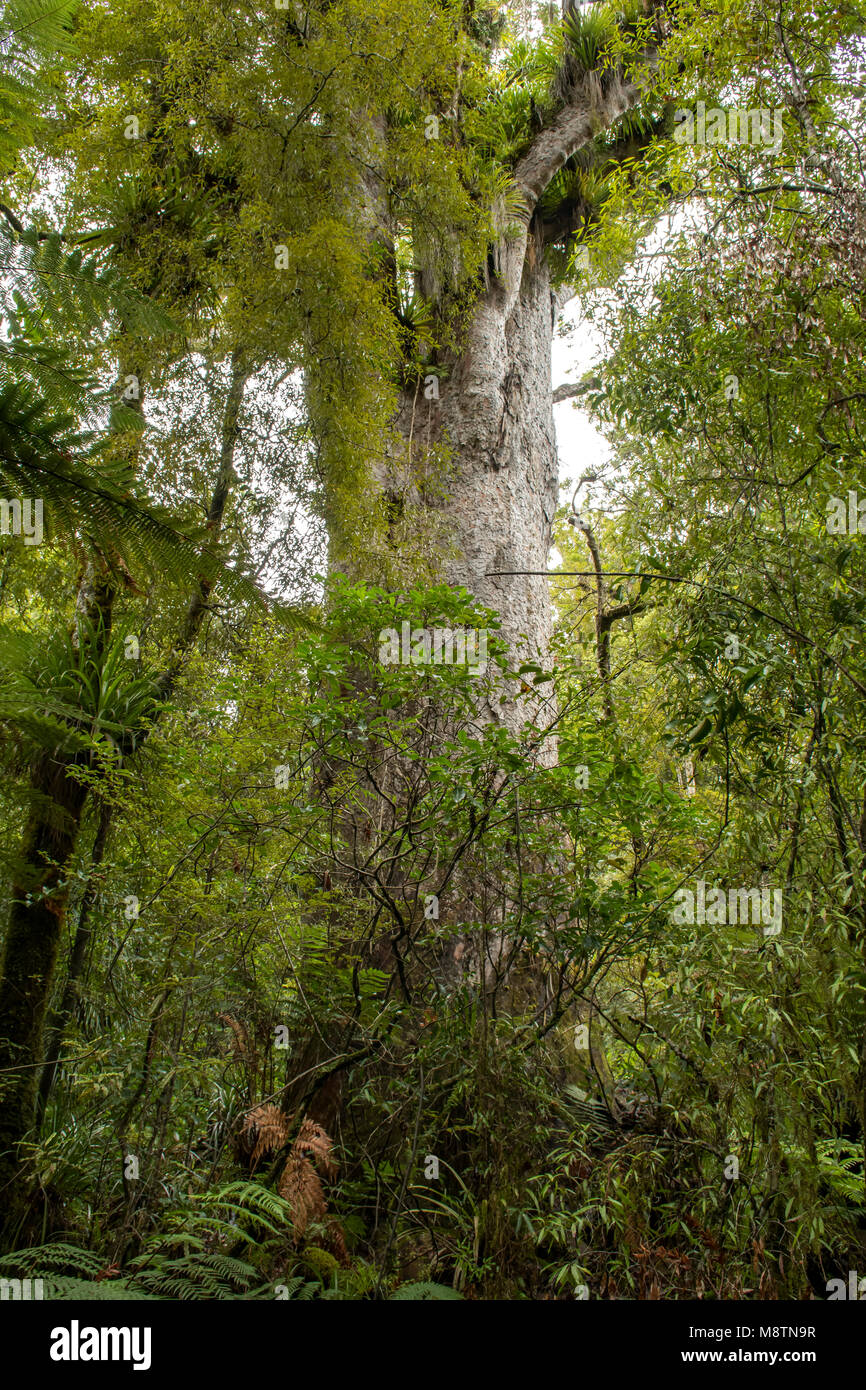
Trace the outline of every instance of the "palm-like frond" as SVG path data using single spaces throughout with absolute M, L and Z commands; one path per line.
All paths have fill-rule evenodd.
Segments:
M 103 266 L 95 253 L 85 258 L 80 249 L 68 250 L 58 234 L 39 236 L 33 229 L 18 233 L 0 222 L 0 389 L 23 381 L 51 412 L 73 414 L 81 424 L 91 427 L 107 423 L 110 416 L 114 428 L 141 428 L 141 415 L 110 396 L 104 384 L 82 364 L 82 355 L 99 348 L 106 335 L 120 328 L 146 338 L 172 331 L 173 321 L 154 302 L 130 289 L 112 266 Z M 75 342 L 77 357 L 68 345 Z
M 61 57 L 70 48 L 73 17 L 78 0 L 5 0 L 0 11 L 0 167 L 4 167 L 30 138 L 42 116 L 50 94 L 50 86 L 44 75 L 44 59 Z
M 145 494 L 126 460 L 118 458 L 119 444 L 113 435 L 95 437 L 78 431 L 71 416 L 51 417 L 45 405 L 20 385 L 0 387 L 0 496 L 42 499 L 48 535 L 74 534 L 88 540 L 108 556 L 118 555 L 130 570 L 163 576 L 187 585 L 203 577 L 213 583 L 219 580 L 230 596 L 242 602 L 261 601 L 261 593 L 249 578 L 225 565 L 209 545 L 204 527 L 180 527 L 170 513 Z
M 0 224 L 0 263 L 6 295 L 3 312 L 13 325 L 20 315 L 25 315 L 30 338 L 40 322 L 57 334 L 74 333 L 84 338 L 109 325 L 121 324 L 126 331 L 147 335 L 171 332 L 175 326 L 170 316 L 154 301 L 128 287 L 117 268 L 105 262 L 104 253 L 97 249 L 86 254 L 80 245 L 70 246 L 58 232 L 43 234 L 30 227 L 18 232 L 14 227 Z
M 606 6 L 597 6 L 588 11 L 573 10 L 563 22 L 563 33 L 568 54 L 576 61 L 584 72 L 593 71 L 601 62 L 617 28 L 616 15 Z

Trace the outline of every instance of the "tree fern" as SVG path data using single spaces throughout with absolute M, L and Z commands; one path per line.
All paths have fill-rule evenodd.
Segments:
M 462 1295 L 451 1287 L 427 1281 L 404 1284 L 391 1294 L 388 1301 L 463 1301 Z
M 141 415 L 111 398 L 86 363 L 118 329 L 147 338 L 170 331 L 172 322 L 155 303 L 131 290 L 115 268 L 104 263 L 104 251 L 68 246 L 59 234 L 26 229 L 8 208 L 0 222 L 0 496 L 40 499 L 47 511 L 51 536 L 75 535 L 137 571 L 174 578 L 188 587 L 203 579 L 212 584 L 220 580 L 231 596 L 248 603 L 261 596 L 253 582 L 223 565 L 200 528 L 180 527 L 167 511 L 156 506 L 137 483 L 116 434 L 117 428 L 142 428 Z M 45 103 L 40 67 L 66 50 L 73 4 L 43 4 L 41 0 L 14 0 L 0 13 L 0 45 L 12 76 L 0 76 L 0 119 L 8 162 L 33 136 L 33 122 L 28 119 L 27 102 L 37 109 Z
M 223 564 L 218 556 L 204 544 L 208 534 L 202 526 L 180 528 L 169 512 L 147 497 L 126 461 L 117 456 L 118 442 L 111 435 L 95 438 L 77 431 L 72 417 L 52 416 L 45 405 L 20 385 L 0 387 L 0 495 L 43 499 L 48 536 L 79 534 L 108 555 L 117 554 L 133 572 L 157 575 L 187 585 L 203 577 L 214 583 L 220 580 L 230 596 L 245 602 L 261 601 L 261 593 L 249 578 Z
M 72 22 L 78 0 L 5 0 L 0 11 L 0 147 L 0 167 L 4 168 L 13 163 L 20 147 L 30 139 L 50 97 L 50 84 L 44 75 L 48 60 L 60 58 L 70 50 L 72 42 Z
M 111 422 L 114 427 L 142 429 L 142 414 L 119 401 L 84 360 L 103 350 L 106 340 L 120 329 L 148 339 L 171 332 L 174 324 L 155 302 L 130 290 L 114 267 L 101 267 L 95 255 L 84 261 L 80 249 L 66 250 L 58 234 L 39 237 L 33 229 L 17 234 L 0 221 L 0 319 L 3 331 L 0 341 L 0 388 L 24 383 L 50 413 L 74 415 L 81 424 L 91 428 Z

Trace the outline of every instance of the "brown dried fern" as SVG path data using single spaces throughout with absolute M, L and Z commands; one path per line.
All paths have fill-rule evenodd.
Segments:
M 323 1175 L 331 1181 L 336 1177 L 337 1167 L 331 1156 L 333 1147 L 332 1139 L 320 1125 L 309 1119 L 303 1120 L 292 1148 L 292 1156 L 309 1157 L 315 1160 Z
M 324 1220 L 328 1236 L 328 1243 L 341 1264 L 347 1264 L 349 1259 L 342 1230 L 335 1219 L 327 1217 L 327 1204 L 321 1179 L 334 1180 L 338 1170 L 332 1155 L 333 1141 L 322 1126 L 307 1117 L 302 1121 L 279 1178 L 277 1190 L 291 1208 L 293 1242 L 299 1245 L 311 1223 Z M 278 1153 L 288 1141 L 292 1121 L 275 1104 L 263 1102 L 246 1112 L 238 1133 L 238 1152 L 246 1158 L 252 1171 L 263 1157 Z
M 300 1241 L 310 1223 L 325 1216 L 327 1205 L 319 1176 L 309 1160 L 291 1153 L 283 1170 L 278 1187 L 279 1194 L 291 1205 L 294 1241 Z
M 218 1017 L 233 1033 L 236 1048 L 238 1056 L 246 1056 L 249 1050 L 249 1039 L 245 1026 L 232 1016 L 221 1012 Z
M 323 1219 L 328 1212 L 320 1174 L 332 1181 L 336 1177 L 337 1166 L 332 1157 L 333 1142 L 325 1130 L 311 1119 L 305 1119 L 301 1125 L 280 1178 L 278 1191 L 291 1206 L 294 1240 L 299 1243 L 311 1222 Z M 340 1260 L 347 1258 L 342 1232 L 337 1223 L 332 1220 L 327 1223 Z
M 289 1130 L 289 1122 L 284 1114 L 274 1104 L 264 1103 L 257 1106 L 245 1115 L 241 1129 L 241 1139 L 244 1150 L 249 1153 L 251 1169 L 254 1170 L 259 1160 L 266 1155 L 277 1152 L 287 1141 Z

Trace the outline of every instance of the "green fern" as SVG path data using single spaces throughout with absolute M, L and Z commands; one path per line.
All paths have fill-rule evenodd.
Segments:
M 81 246 L 70 246 L 59 233 L 39 233 L 32 228 L 16 233 L 4 226 L 0 243 L 1 265 L 7 276 L 7 291 L 16 297 L 16 315 L 37 313 L 55 331 L 88 335 L 109 327 L 122 325 L 126 331 L 144 336 L 177 331 L 171 316 L 153 300 L 132 290 L 115 267 L 104 263 L 104 258 L 94 251 L 86 256 Z
M 134 1286 L 152 1295 L 168 1297 L 182 1301 L 221 1300 L 234 1299 L 247 1293 L 259 1280 L 259 1274 L 253 1266 L 234 1258 L 217 1253 L 192 1252 L 188 1255 L 170 1259 L 152 1257 L 148 1265 L 134 1273 Z
M 864 1205 L 863 1160 L 862 1147 L 841 1139 L 818 1142 L 817 1148 L 819 1173 L 836 1196 L 862 1210 Z
M 0 13 L 0 50 L 4 54 L 0 74 L 0 167 L 11 167 L 20 147 L 29 142 L 42 119 L 51 96 L 51 85 L 44 73 L 52 61 L 60 60 L 71 51 L 73 19 L 78 0 L 5 0 Z
M 404 1284 L 391 1294 L 388 1301 L 463 1301 L 462 1295 L 451 1287 L 427 1281 Z
M 98 350 L 120 327 L 145 339 L 170 333 L 175 325 L 153 301 L 130 290 L 113 267 L 102 268 L 96 255 L 84 260 L 80 249 L 67 250 L 58 234 L 39 236 L 33 229 L 17 234 L 0 222 L 0 318 L 4 330 L 0 342 L 0 389 L 22 383 L 52 414 L 71 415 L 90 429 L 111 420 L 114 428 L 143 429 L 142 415 L 119 401 L 81 360 L 81 354 Z M 76 343 L 77 359 L 73 354 L 71 343 Z
M 104 1262 L 101 1257 L 93 1252 L 62 1242 L 53 1242 L 48 1244 L 9 1253 L 0 1257 L 0 1271 L 8 1271 L 7 1277 L 36 1278 L 50 1278 L 64 1272 L 70 1272 L 85 1279 L 92 1279 L 101 1271 Z
M 66 1277 L 48 1278 L 44 1280 L 44 1298 L 56 1301 L 153 1301 L 156 1296 L 146 1292 L 141 1288 L 122 1279 L 107 1279 L 99 1281 L 92 1281 Z
M 285 1293 L 279 1301 L 308 1301 L 321 1298 L 322 1292 L 321 1283 L 305 1281 L 302 1277 L 298 1276 L 280 1281 L 281 1289 L 285 1289 Z M 268 1288 L 268 1297 L 274 1298 L 273 1289 L 269 1284 Z
M 142 571 L 188 585 L 203 577 L 214 583 L 219 581 L 231 597 L 244 602 L 262 602 L 261 592 L 247 576 L 226 566 L 205 543 L 207 532 L 202 526 L 180 528 L 170 513 L 145 495 L 127 462 L 116 455 L 117 441 L 111 436 L 95 439 L 77 431 L 71 416 L 52 416 L 45 405 L 20 385 L 0 387 L 0 495 L 43 499 L 47 534 L 81 534 L 103 552 L 119 554 L 129 570 Z

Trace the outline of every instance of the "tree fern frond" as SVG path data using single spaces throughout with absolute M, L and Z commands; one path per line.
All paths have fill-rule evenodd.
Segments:
M 78 7 L 78 0 L 5 0 L 0 17 L 0 36 L 4 43 L 4 51 L 18 55 L 53 56 L 71 50 L 73 18 Z
M 0 1257 L 0 1271 L 5 1270 L 23 1277 L 43 1277 L 59 1271 L 71 1271 L 86 1278 L 92 1278 L 99 1273 L 103 1265 L 103 1259 L 94 1252 L 63 1242 L 52 1242 L 48 1244 L 11 1252 Z
M 31 330 L 37 314 L 47 330 L 87 336 L 107 327 L 122 325 L 125 331 L 145 337 L 174 332 L 177 327 L 170 315 L 153 300 L 131 288 L 115 267 L 105 264 L 103 255 L 92 253 L 86 257 L 80 246 L 69 249 L 59 233 L 41 234 L 31 228 L 17 234 L 6 225 L 0 223 L 0 271 L 5 277 L 6 293 L 17 296 L 17 313 L 31 312 Z
M 52 418 L 43 404 L 19 386 L 0 388 L 0 496 L 39 499 L 43 502 L 46 531 L 50 535 L 80 534 L 109 556 L 116 551 L 130 571 L 141 571 L 187 585 L 204 578 L 212 584 L 220 582 L 230 597 L 245 603 L 262 603 L 263 595 L 250 578 L 224 564 L 203 526 L 180 528 L 169 511 L 145 496 L 127 463 L 115 457 L 119 442 L 112 436 L 95 441 L 74 432 L 71 418 Z
M 72 27 L 78 0 L 5 0 L 0 13 L 0 52 L 3 56 L 3 66 L 0 70 L 0 161 L 13 161 L 22 145 L 29 141 L 37 127 L 50 94 L 50 83 L 43 70 L 70 51 L 73 40 Z
M 463 1301 L 462 1295 L 451 1287 L 427 1281 L 405 1284 L 391 1294 L 388 1301 Z

